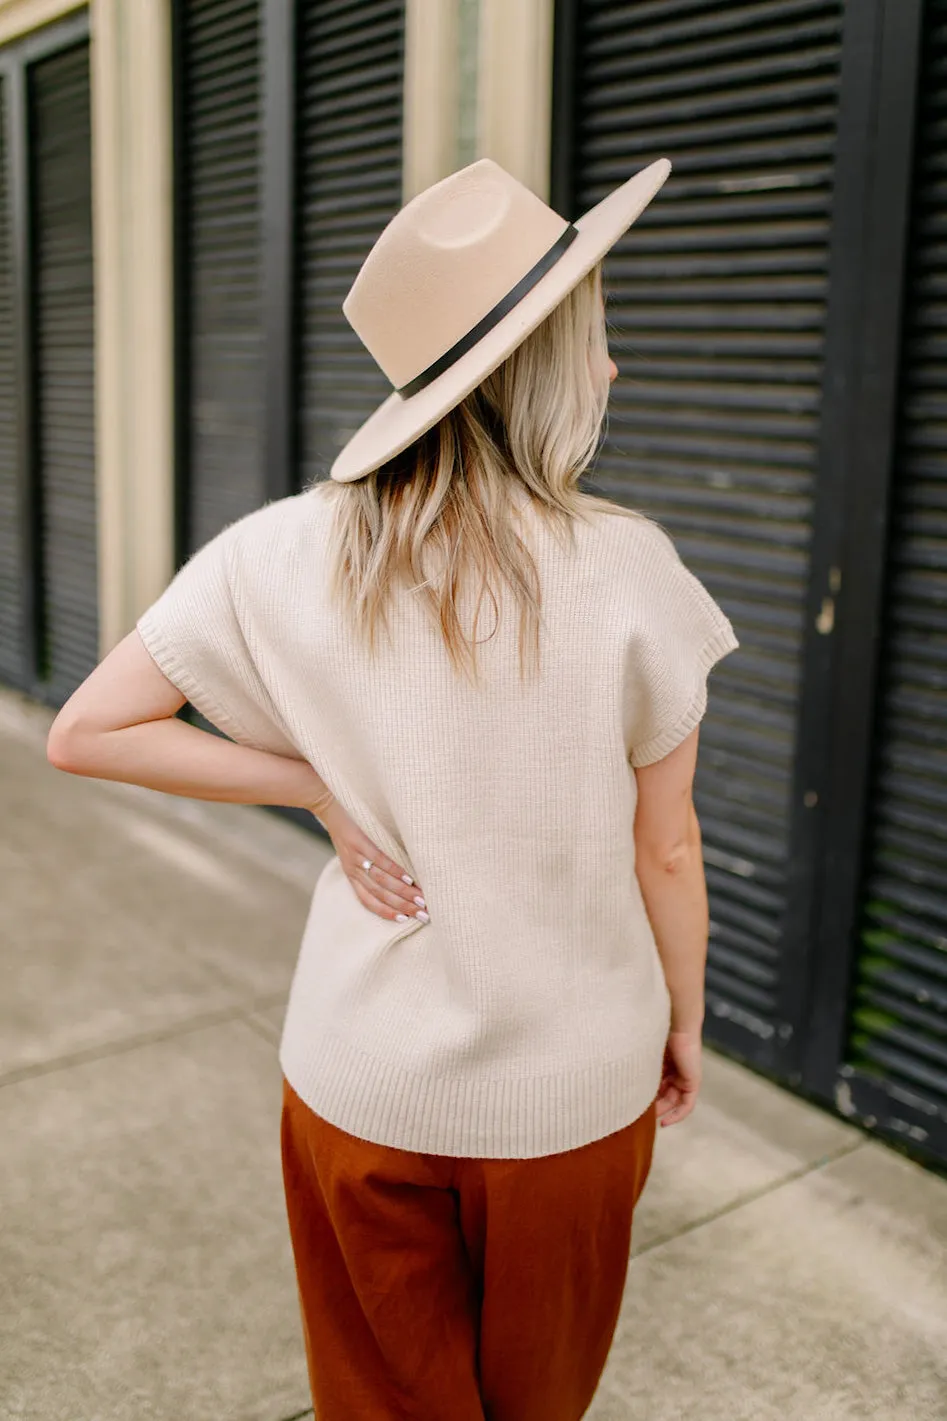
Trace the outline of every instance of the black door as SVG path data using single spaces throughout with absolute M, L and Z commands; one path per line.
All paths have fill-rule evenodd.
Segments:
M 231 521 L 273 497 L 325 474 L 338 448 L 390 390 L 343 317 L 340 304 L 374 239 L 401 204 L 404 20 L 404 0 L 381 0 L 355 5 L 336 0 L 276 0 L 269 12 L 256 0 L 181 0 L 175 7 L 176 68 L 179 552 L 183 557 Z M 267 122 L 279 126 L 279 140 L 296 160 L 286 164 L 281 150 L 271 171 L 263 169 Z M 288 410 L 297 437 L 273 436 Z M 273 331 L 290 331 L 286 352 Z
M 94 410 L 94 328 L 89 51 L 85 44 L 35 63 L 29 70 L 33 189 L 33 260 L 35 431 L 39 509 L 37 550 L 42 570 L 40 677 L 50 700 L 59 705 L 91 671 L 98 661 L 97 523 Z
M 265 501 L 263 458 L 264 391 L 261 212 L 262 13 L 260 0 L 181 0 L 174 7 L 176 113 L 178 500 L 179 556 L 200 547 L 225 526 Z
M 620 370 L 611 405 L 608 441 L 589 486 L 656 516 L 734 623 L 742 648 L 715 671 L 694 793 L 702 827 L 711 912 L 706 1034 L 762 1066 L 780 1071 L 797 1027 L 787 911 L 796 896 L 791 807 L 814 503 L 843 7 L 835 0 L 795 0 L 791 5 L 683 2 L 631 6 L 623 0 L 588 0 L 572 9 L 574 31 L 559 35 L 560 75 L 554 202 L 570 217 L 586 210 L 643 165 L 667 154 L 675 166 L 666 187 L 605 263 L 612 352 Z
M 98 658 L 97 515 L 94 415 L 94 326 L 89 49 L 81 19 L 30 38 L 2 53 L 3 140 L 0 144 L 0 675 L 57 707 L 93 669 Z
M 947 1157 L 947 302 L 947 192 L 942 179 L 947 161 L 947 97 L 942 78 L 947 60 L 947 4 L 937 0 L 927 5 L 920 86 L 897 450 L 894 466 L 874 756 L 851 1014 L 838 1092 L 845 1108 L 879 1121 L 889 1131 Z

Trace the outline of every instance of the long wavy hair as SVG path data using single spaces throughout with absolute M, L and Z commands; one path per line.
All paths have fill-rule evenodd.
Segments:
M 348 484 L 328 480 L 326 494 L 335 506 L 329 584 L 355 631 L 373 651 L 378 624 L 388 627 L 387 614 L 393 588 L 400 583 L 418 595 L 440 631 L 454 669 L 477 681 L 476 632 L 484 596 L 488 594 L 499 617 L 498 591 L 505 583 L 519 608 L 519 654 L 522 679 L 527 643 L 538 667 L 542 595 L 536 563 L 517 530 L 517 500 L 526 497 L 556 535 L 572 542 L 573 520 L 604 512 L 644 519 L 645 514 L 578 489 L 578 482 L 599 448 L 605 424 L 609 390 L 607 325 L 603 300 L 601 267 L 599 263 L 490 376 L 425 434 L 375 472 Z M 470 640 L 462 628 L 457 599 L 478 574 L 481 586 Z M 428 569 L 429 553 L 440 573 Z

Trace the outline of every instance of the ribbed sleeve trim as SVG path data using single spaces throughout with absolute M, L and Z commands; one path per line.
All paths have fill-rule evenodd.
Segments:
M 655 763 L 673 751 L 700 722 L 707 708 L 707 677 L 711 669 L 722 657 L 739 648 L 739 643 L 729 623 L 715 631 L 704 643 L 696 659 L 697 684 L 693 696 L 685 711 L 674 724 L 664 729 L 657 735 L 635 747 L 629 757 L 632 767 L 639 768 Z
M 157 624 L 155 608 L 151 607 L 138 620 L 136 626 L 143 643 L 160 670 L 204 717 L 233 739 L 245 744 L 253 738 L 232 713 L 219 702 L 187 667 L 180 662 Z

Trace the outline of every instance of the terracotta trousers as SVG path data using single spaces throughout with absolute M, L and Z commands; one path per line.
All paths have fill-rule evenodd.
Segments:
M 356 1139 L 312 1113 L 285 1081 L 281 1136 L 284 1182 L 316 1421 L 579 1421 L 596 1390 L 614 1336 L 628 1267 L 632 1214 L 650 1169 L 657 1125 L 654 1104 L 632 1125 L 590 1144 L 564 1153 L 524 1160 L 462 1158 L 405 1151 Z

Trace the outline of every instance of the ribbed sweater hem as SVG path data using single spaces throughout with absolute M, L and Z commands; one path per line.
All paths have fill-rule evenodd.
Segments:
M 659 1089 L 668 1022 L 661 1010 L 627 1057 L 563 1074 L 494 1077 L 415 1074 L 368 1055 L 326 1032 L 303 1043 L 282 1040 L 279 1065 L 293 1090 L 317 1115 L 350 1134 L 368 1141 L 416 1152 L 471 1158 L 532 1158 L 570 1150 L 604 1137 L 632 1123 L 647 1109 Z

